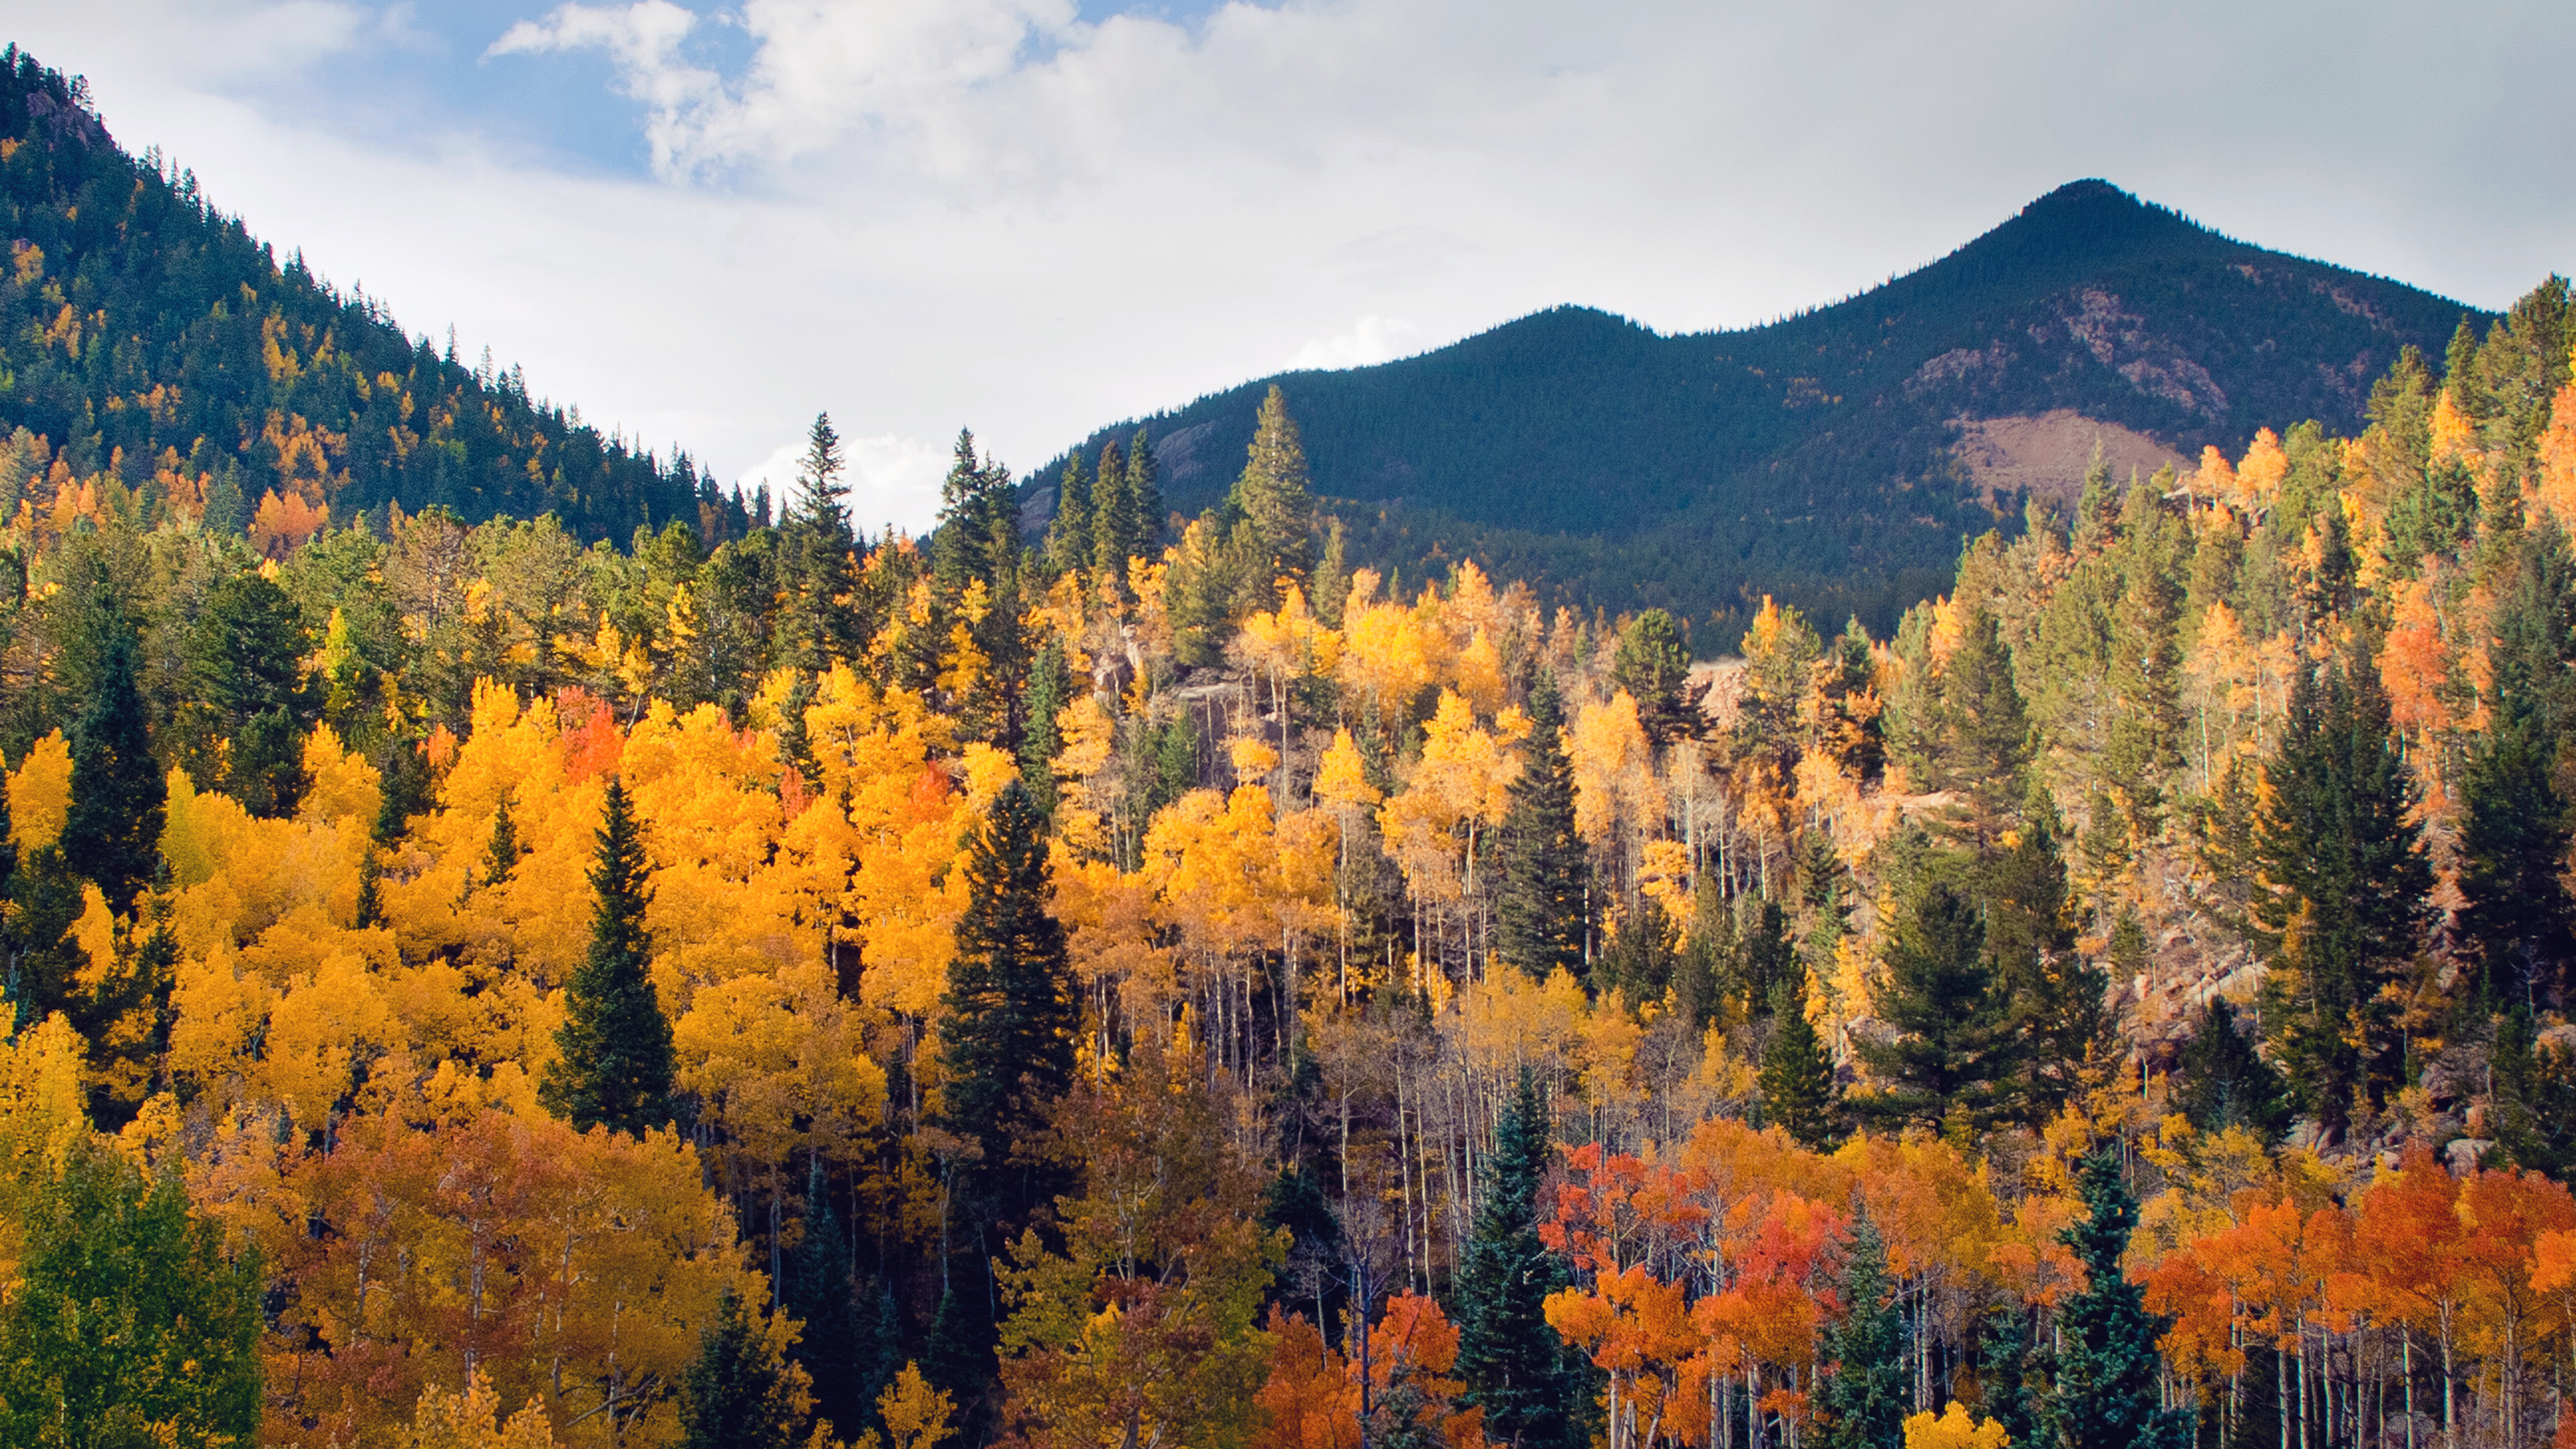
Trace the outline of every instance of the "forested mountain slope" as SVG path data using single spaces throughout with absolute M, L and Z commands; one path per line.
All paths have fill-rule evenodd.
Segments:
M 1943 260 L 1833 305 L 1750 330 L 1666 336 L 1589 308 L 1557 307 L 1416 358 L 1365 368 L 1263 378 L 1147 419 L 1172 503 L 1193 513 L 1225 490 L 1266 387 L 1280 384 L 1303 428 L 1317 490 L 1351 527 L 1354 559 L 1419 577 L 1427 561 L 1472 555 L 1554 597 L 1616 609 L 1663 605 L 1693 621 L 1725 613 L 1728 639 L 1765 592 L 1836 619 L 1855 609 L 1877 628 L 1938 587 L 1963 536 L 1991 523 L 1985 491 L 1953 461 L 1954 419 L 2029 416 L 2065 409 L 2150 436 L 2190 458 L 2208 443 L 2239 450 L 2259 427 L 2315 418 L 2336 433 L 2358 429 L 2369 385 L 2408 343 L 2437 353 L 2466 315 L 2482 329 L 2487 317 L 2411 287 L 2234 241 L 2097 180 L 2061 187 Z M 1092 436 L 1085 450 L 1133 433 L 1132 421 Z
M 413 511 L 443 504 L 467 520 L 554 513 L 583 538 L 626 537 L 638 525 L 679 519 L 719 532 L 744 520 L 682 454 L 659 459 L 532 398 L 518 371 L 471 365 L 403 331 L 375 300 L 329 288 L 293 255 L 281 268 L 272 250 L 199 194 L 193 176 L 120 150 L 74 83 L 11 47 L 0 65 L 0 226 L 10 251 L 0 281 L 0 518 L 41 489 L 56 466 L 77 479 L 108 471 L 147 499 L 229 529 L 259 524 L 270 540 L 308 536 L 323 508 L 342 522 L 396 502 Z

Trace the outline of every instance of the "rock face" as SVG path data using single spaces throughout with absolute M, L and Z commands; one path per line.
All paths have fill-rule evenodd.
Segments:
M 2037 416 L 1953 420 L 1959 435 L 1952 454 L 1989 496 L 2020 492 L 2068 500 L 2080 494 L 2082 479 L 2097 450 L 2115 480 L 2124 486 L 2132 476 L 2145 477 L 2168 465 L 2185 472 L 2193 463 L 2157 439 L 2117 423 L 2088 418 L 2070 409 L 2059 409 Z

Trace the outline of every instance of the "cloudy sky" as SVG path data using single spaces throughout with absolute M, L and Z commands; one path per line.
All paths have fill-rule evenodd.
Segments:
M 89 80 L 114 135 L 192 167 L 217 203 L 339 284 L 361 283 L 410 327 L 523 366 L 533 388 L 655 447 L 685 446 L 730 481 L 771 474 L 821 408 L 855 441 L 865 518 L 926 523 L 949 438 L 963 424 L 1024 470 L 1091 430 L 1287 366 L 1352 366 L 1427 349 L 1560 301 L 1600 305 L 1667 332 L 1742 325 L 1854 291 L 1938 256 L 2062 181 L 2097 174 L 2248 240 L 2404 279 L 2491 308 L 2576 260 L 2575 8 L 2562 4 L 1882 3 L 1709 0 L 767 0 L 553 4 L 546 0 L 0 0 L 0 35 Z

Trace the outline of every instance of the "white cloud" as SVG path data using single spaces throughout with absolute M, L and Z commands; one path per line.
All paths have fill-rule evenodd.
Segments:
M 927 524 L 945 444 L 961 423 L 1023 470 L 1092 430 L 1270 371 L 1283 359 L 1341 367 L 1426 348 L 1562 301 L 1603 306 L 1668 332 L 1750 322 L 1852 291 L 1944 253 L 2060 181 L 2099 174 L 2256 241 L 2381 271 L 2496 306 L 2576 252 L 2576 150 L 2498 147 L 2492 138 L 2576 130 L 2576 100 L 2550 59 L 2576 42 L 2576 8 L 2508 5 L 2428 24 L 2394 1 L 2349 7 L 2324 28 L 2299 9 L 2183 0 L 2147 12 L 2009 0 L 1968 8 L 1837 0 L 1802 7 L 1682 0 L 1574 7 L 1529 0 L 1233 0 L 1187 24 L 1127 14 L 1086 22 L 1070 0 L 747 0 L 726 13 L 668 3 L 529 5 L 458 52 L 479 83 L 548 99 L 578 80 L 598 103 L 575 113 L 655 158 L 632 174 L 550 170 L 490 119 L 424 125 L 399 148 L 342 126 L 310 90 L 385 64 L 398 9 L 244 0 L 0 0 L 18 38 L 50 63 L 89 73 L 114 133 L 194 167 L 217 201 L 336 280 L 361 280 L 409 325 L 524 364 L 533 387 L 656 445 L 684 444 L 729 481 L 758 468 L 821 407 L 886 458 L 859 512 Z M 2375 125 L 2372 106 L 2432 89 L 2445 104 Z M 581 57 L 604 60 L 618 102 Z
M 1335 369 L 1369 365 L 1414 354 L 1424 349 L 1421 330 L 1405 320 L 1367 314 L 1356 319 L 1351 330 L 1328 339 L 1307 342 L 1285 365 L 1290 369 Z

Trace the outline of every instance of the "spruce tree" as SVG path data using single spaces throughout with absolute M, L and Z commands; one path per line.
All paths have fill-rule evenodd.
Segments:
M 1140 427 L 1131 438 L 1127 454 L 1128 491 L 1134 502 L 1137 520 L 1134 554 L 1147 558 L 1158 557 L 1167 526 L 1165 499 L 1159 487 L 1159 463 L 1150 447 L 1147 431 Z
M 1785 1130 L 1795 1141 L 1813 1150 L 1828 1151 L 1841 1141 L 1841 1104 L 1833 1066 L 1805 1009 L 1805 970 L 1800 969 L 1796 985 L 1784 974 L 1771 1001 L 1772 1026 L 1760 1066 L 1758 1085 L 1764 1121 Z
M 1261 404 L 1246 464 L 1227 501 L 1228 514 L 1239 512 L 1251 543 L 1250 558 L 1261 574 L 1249 581 L 1254 590 L 1268 595 L 1278 577 L 1304 581 L 1311 569 L 1314 514 L 1305 455 L 1297 427 L 1288 414 L 1281 388 L 1273 383 Z
M 1524 1067 L 1512 1102 L 1497 1125 L 1483 1190 L 1457 1286 L 1459 1345 L 1456 1373 L 1467 1386 L 1467 1401 L 1482 1409 L 1488 1438 L 1525 1449 L 1567 1445 L 1566 1384 L 1560 1341 L 1545 1321 L 1544 1300 L 1563 1283 L 1562 1268 L 1539 1239 L 1537 1193 L 1553 1153 L 1549 1115 L 1532 1073 Z
M 1052 764 L 1063 746 L 1057 721 L 1059 713 L 1074 701 L 1076 686 L 1067 661 L 1065 643 L 1061 634 L 1051 634 L 1032 665 L 1024 689 L 1023 714 L 1024 722 L 1019 755 L 1021 775 L 1041 813 L 1052 816 L 1056 805 L 1058 788 Z
M 152 752 L 149 713 L 137 683 L 136 641 L 121 607 L 98 609 L 97 680 L 70 734 L 75 786 L 59 844 L 70 868 L 99 886 L 116 911 L 131 911 L 136 893 L 155 871 L 166 806 L 166 779 Z
M 1048 552 L 1053 573 L 1088 572 L 1095 567 L 1092 535 L 1094 519 L 1093 485 L 1086 473 L 1081 449 L 1075 449 L 1060 469 L 1054 517 L 1049 529 Z M 1103 459 L 1104 469 L 1111 465 L 1108 459 Z
M 1142 520 L 1132 482 L 1124 467 L 1117 464 L 1115 443 L 1105 447 L 1100 471 L 1091 491 L 1093 515 L 1089 530 L 1096 587 L 1104 597 L 1125 595 L 1129 559 L 1144 552 Z
M 1585 970 L 1586 852 L 1576 827 L 1573 769 L 1564 746 L 1561 702 L 1553 677 L 1542 674 L 1529 696 L 1530 731 L 1523 770 L 1509 788 L 1502 881 L 1497 903 L 1497 942 L 1502 959 L 1541 979 L 1560 968 L 1581 979 Z
M 1945 882 L 1934 881 L 1916 891 L 1894 925 L 1885 953 L 1887 988 L 1879 1013 L 1897 1033 L 1891 1041 L 1857 1041 L 1855 1050 L 1881 1084 L 1880 1093 L 1855 1100 L 1855 1109 L 1890 1126 L 1914 1123 L 1939 1132 L 1954 1111 L 1971 1127 L 1988 1126 L 2011 1108 L 2019 1086 L 2022 1046 L 2008 1002 L 1985 955 L 1986 930 L 1974 901 Z
M 2085 1086 L 2085 1072 L 2114 1032 L 2107 975 L 2077 952 L 2075 922 L 2066 870 L 2057 844 L 2062 830 L 2044 786 L 2033 786 L 2013 842 L 1979 871 L 1987 928 L 1987 952 L 2012 1003 L 2028 1058 L 2028 1109 L 2035 1119 L 2051 1115 Z
M 856 1295 L 856 1273 L 851 1246 L 834 1209 L 819 1159 L 810 1164 L 800 1240 L 788 1259 L 781 1301 L 789 1314 L 803 1325 L 791 1355 L 809 1376 L 817 1412 L 832 1423 L 840 1440 L 857 1442 L 876 1394 L 881 1390 Z
M 2269 1145 L 2287 1126 L 2288 1108 L 2280 1075 L 2260 1057 L 2252 1040 L 2237 1027 L 2234 1009 L 2222 998 L 2212 997 L 2179 1058 L 2177 1102 L 2186 1118 L 2203 1132 L 2218 1132 L 2237 1125 L 2253 1131 Z
M 556 1037 L 559 1056 L 540 1088 L 545 1107 L 585 1132 L 598 1125 L 635 1135 L 670 1122 L 674 1058 L 672 1033 L 650 974 L 651 938 L 643 920 L 651 895 L 640 832 L 621 780 L 612 775 L 607 785 L 604 822 L 597 834 L 597 853 L 589 878 L 597 899 L 588 954 L 565 987 L 566 1018 Z
M 2118 1148 L 2110 1146 L 2085 1160 L 2080 1183 L 2089 1216 L 2059 1234 L 2086 1271 L 2086 1286 L 2060 1303 L 2053 1381 L 2039 1416 L 2051 1438 L 2065 1449 L 2183 1449 L 2192 1440 L 2192 1414 L 2161 1407 L 2158 1341 L 2172 1321 L 2145 1308 L 2143 1289 L 2127 1277 L 2121 1262 L 2137 1219 L 2136 1201 L 2123 1182 Z
M 1930 724 L 1930 786 L 1954 794 L 1949 828 L 1961 844 L 1983 851 L 1999 837 L 2025 794 L 2022 775 L 2030 756 L 2030 731 L 2025 704 L 2015 681 L 2012 662 L 1993 615 L 1981 603 L 1968 603 L 1960 640 L 1942 668 L 1935 685 Z
M 1857 1211 L 1837 1294 L 1846 1306 L 1843 1319 L 1823 1329 L 1817 1358 L 1827 1368 L 1815 1388 L 1819 1449 L 1902 1449 L 1904 1419 L 1911 1404 L 1910 1331 L 1906 1316 L 1893 1300 L 1883 1239 L 1864 1209 Z
M 805 1416 L 797 1411 L 793 1381 L 736 1294 L 729 1291 L 723 1297 L 716 1321 L 702 1331 L 699 1352 L 679 1384 L 680 1449 L 801 1449 L 806 1437 Z
M 1659 750 L 1678 740 L 1699 738 L 1708 728 L 1700 707 L 1711 685 L 1690 680 L 1690 651 L 1673 616 L 1663 608 L 1649 608 L 1622 626 L 1614 656 L 1613 680 L 1636 701 L 1641 728 L 1652 745 Z
M 493 827 L 486 849 L 483 873 L 485 883 L 495 885 L 502 883 L 515 869 L 521 852 L 510 807 L 510 794 L 505 791 L 496 810 Z
M 781 533 L 792 585 L 780 603 L 776 642 L 781 665 L 816 672 L 828 670 L 834 662 L 855 658 L 865 649 L 865 631 L 856 609 L 858 546 L 848 508 L 849 487 L 841 481 L 845 464 L 840 442 L 827 414 L 818 414 L 809 432 L 808 449 L 798 463 L 797 488 Z
M 2489 1103 L 2494 1137 L 2505 1158 L 2514 1166 L 2562 1179 L 2576 1166 L 2576 1052 L 2539 1042 L 2534 1020 L 2527 1007 L 2516 1002 L 2499 1018 L 2489 1049 Z
M 1061 1169 L 1014 1150 L 1040 1136 L 1051 1105 L 1072 1082 L 1079 1007 L 1062 926 L 1048 911 L 1048 857 L 1043 818 L 1025 787 L 1016 781 L 1005 786 L 967 852 L 968 905 L 958 923 L 941 1028 L 940 1059 L 944 1074 L 939 1125 L 974 1146 L 970 1159 L 956 1168 L 971 1211 L 996 1228 L 995 1251 L 1066 1186 Z
M 2296 681 L 2282 740 L 2266 771 L 2271 797 L 2256 830 L 2257 918 L 2274 943 L 2264 1016 L 2301 1110 L 2340 1129 L 2358 1091 L 2378 1100 L 2400 1077 L 2403 1050 L 2382 987 L 2412 957 L 2420 942 L 2432 872 L 2418 845 L 2410 776 L 2390 726 L 2388 701 L 2367 661 Z
M 2527 1007 L 2563 991 L 2568 982 L 2568 964 L 2576 949 L 2576 908 L 2561 878 L 2576 831 L 2576 816 L 2556 783 L 2556 743 L 2533 711 L 2502 720 L 2471 747 L 2462 785 L 2465 810 L 2460 830 L 2460 889 L 2467 902 L 2459 914 L 2460 930 L 2477 954 L 2491 1001 L 2517 1000 Z

